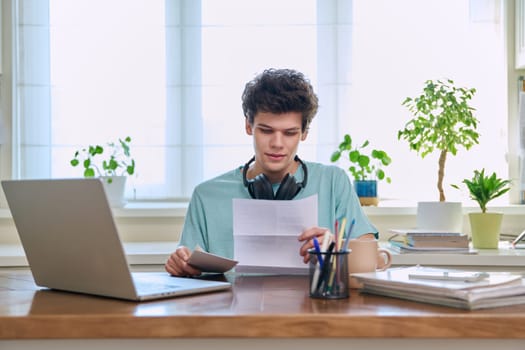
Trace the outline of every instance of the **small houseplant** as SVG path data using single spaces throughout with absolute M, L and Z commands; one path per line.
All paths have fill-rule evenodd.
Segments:
M 124 199 L 125 186 L 127 177 L 135 174 L 135 160 L 131 157 L 130 148 L 131 138 L 128 136 L 123 139 L 118 138 L 118 142 L 109 142 L 104 145 L 96 144 L 75 151 L 74 156 L 69 163 L 74 167 L 81 166 L 83 170 L 83 177 L 88 178 L 99 177 L 104 179 L 104 186 L 109 202 L 111 206 L 123 206 L 125 202 Z
M 449 79 L 445 81 L 438 80 L 434 81 L 430 80 L 426 81 L 422 94 L 414 98 L 408 97 L 401 103 L 413 114 L 413 118 L 406 123 L 404 128 L 398 131 L 398 139 L 406 140 L 409 144 L 411 150 L 415 151 L 423 158 L 436 150 L 440 152 L 438 164 L 438 179 L 437 186 L 439 193 L 439 201 L 444 202 L 446 199 L 443 187 L 446 160 L 448 153 L 456 156 L 459 146 L 463 146 L 467 150 L 479 142 L 479 135 L 477 129 L 478 120 L 473 114 L 474 108 L 469 105 L 469 102 L 477 91 L 473 88 L 456 87 L 453 81 Z
M 464 147 L 467 151 L 474 145 L 478 143 L 479 135 L 477 131 L 478 119 L 473 115 L 474 108 L 468 104 L 476 92 L 474 88 L 456 87 L 453 80 L 448 79 L 444 81 L 438 80 L 427 80 L 421 94 L 415 98 L 408 97 L 401 103 L 413 114 L 413 118 L 406 123 L 403 129 L 399 130 L 397 135 L 399 140 L 403 139 L 409 143 L 410 149 L 416 151 L 422 158 L 435 151 L 439 151 L 437 187 L 439 194 L 439 202 L 418 202 L 417 215 L 417 228 L 426 229 L 461 231 L 463 226 L 462 206 L 460 202 L 446 202 L 443 184 L 447 154 L 456 155 L 459 147 Z
M 75 151 L 74 156 L 70 163 L 74 167 L 79 166 L 81 163 L 84 170 L 82 175 L 86 178 L 91 178 L 97 176 L 106 178 L 108 183 L 112 182 L 115 176 L 133 175 L 135 171 L 135 160 L 131 157 L 130 148 L 131 139 L 129 136 L 123 139 L 118 138 L 118 142 L 109 142 L 104 146 L 98 144 L 89 146 L 85 148 Z
M 494 171 L 491 176 L 485 174 L 485 169 L 474 171 L 474 175 L 472 179 L 464 179 L 463 182 L 468 189 L 470 198 L 477 202 L 483 214 L 487 212 L 487 204 L 492 200 L 501 196 L 510 190 L 511 180 L 505 180 L 498 177 Z M 451 185 L 455 188 L 459 189 L 459 185 Z
M 331 162 L 337 162 L 345 153 L 350 164 L 348 170 L 354 179 L 354 185 L 362 205 L 377 205 L 378 201 L 377 196 L 377 184 L 378 180 L 384 180 L 388 183 L 391 183 L 391 178 L 386 175 L 383 169 L 391 163 L 391 159 L 385 151 L 377 149 L 373 149 L 370 153 L 366 149 L 369 145 L 369 141 L 365 140 L 360 146 L 354 146 L 352 138 L 349 134 L 345 134 L 343 140 L 339 145 L 337 150 L 331 155 Z
M 500 179 L 494 171 L 491 175 L 485 175 L 485 169 L 480 170 L 475 170 L 472 179 L 464 179 L 463 182 L 466 186 L 469 192 L 470 198 L 477 202 L 481 210 L 479 213 L 469 213 L 472 239 L 474 248 L 486 248 L 497 249 L 498 245 L 503 213 L 487 213 L 487 204 L 492 200 L 501 196 L 510 190 L 511 181 L 506 179 Z M 455 188 L 460 188 L 456 185 L 451 185 Z

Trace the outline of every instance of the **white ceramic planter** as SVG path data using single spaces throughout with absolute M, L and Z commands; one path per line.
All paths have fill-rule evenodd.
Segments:
M 463 219 L 462 206 L 461 202 L 418 202 L 417 213 L 417 229 L 434 230 L 456 232 L 462 232 L 463 226 Z
M 101 177 L 109 204 L 112 207 L 122 207 L 127 203 L 124 196 L 127 177 L 125 176 L 114 176 L 111 183 L 108 183 L 108 177 Z

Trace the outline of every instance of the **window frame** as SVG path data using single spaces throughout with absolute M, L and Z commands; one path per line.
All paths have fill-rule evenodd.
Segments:
M 17 129 L 13 123 L 17 121 L 9 117 L 17 111 L 17 102 L 13 101 L 14 77 L 16 73 L 16 68 L 13 64 L 15 52 L 12 51 L 13 38 L 16 33 L 17 28 L 13 28 L 12 19 L 17 13 L 17 0 L 2 1 L 1 14 L 2 46 L 0 87 L 2 91 L 0 98 L 4 131 L 0 136 L 0 178 L 5 179 L 16 177 L 18 150 L 14 146 L 19 136 L 13 131 Z M 519 163 L 519 155 L 518 136 L 511 130 L 518 130 L 518 92 L 516 86 L 516 82 L 523 72 L 516 68 L 515 35 L 516 22 L 515 7 L 515 1 L 504 2 L 504 19 L 506 26 L 508 85 L 508 141 L 509 149 L 508 160 L 510 177 L 518 180 L 520 176 Z M 519 186 L 513 186 L 509 194 L 509 204 L 520 204 L 521 202 Z M 8 208 L 2 192 L 0 196 L 0 208 Z M 326 128 L 316 128 L 321 132 L 325 132 Z M 416 204 L 409 203 L 406 207 L 411 207 Z M 388 201 L 381 206 L 389 206 Z M 326 148 L 325 153 L 331 152 Z M 334 130 L 333 126 L 328 130 Z

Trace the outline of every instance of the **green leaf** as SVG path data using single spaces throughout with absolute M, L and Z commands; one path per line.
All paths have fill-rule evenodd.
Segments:
M 89 168 L 85 169 L 84 173 L 84 177 L 89 178 L 94 177 L 95 175 L 95 173 L 93 169 L 92 168 Z
M 357 161 L 359 165 L 363 168 L 367 167 L 370 163 L 370 158 L 367 156 L 363 155 L 359 155 L 358 159 Z
M 359 163 L 360 153 L 358 150 L 354 150 L 349 152 L 349 160 L 354 163 Z
M 331 159 L 330 157 L 331 162 L 336 162 L 340 159 L 341 153 L 340 151 L 334 151 L 332 154 Z
M 109 166 L 108 168 L 112 170 L 116 170 L 117 169 L 119 165 L 115 159 L 113 158 L 111 158 L 109 162 Z

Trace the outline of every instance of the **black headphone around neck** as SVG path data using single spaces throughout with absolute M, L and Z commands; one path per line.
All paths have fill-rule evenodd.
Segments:
M 255 160 L 255 156 L 250 159 L 244 166 L 243 171 L 243 183 L 247 188 L 252 198 L 256 199 L 279 200 L 291 200 L 299 193 L 301 189 L 305 188 L 307 183 L 307 167 L 296 154 L 294 160 L 299 162 L 302 166 L 304 177 L 302 182 L 297 182 L 292 174 L 286 174 L 281 183 L 276 193 L 274 195 L 272 184 L 265 174 L 262 173 L 257 175 L 254 179 L 248 180 L 246 176 L 250 164 Z

